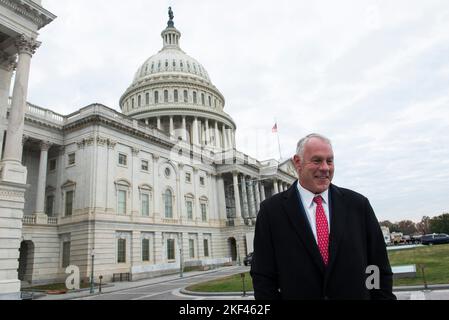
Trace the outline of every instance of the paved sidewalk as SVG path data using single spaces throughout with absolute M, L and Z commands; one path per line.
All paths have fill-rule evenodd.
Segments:
M 176 280 L 193 278 L 199 276 L 216 273 L 222 270 L 231 270 L 235 269 L 236 273 L 241 272 L 238 270 L 242 270 L 242 267 L 238 266 L 231 266 L 229 267 L 223 267 L 207 271 L 198 271 L 188 272 L 183 274 L 183 278 L 181 278 L 179 273 L 175 274 L 130 282 L 122 282 L 108 283 L 106 286 L 102 288 L 102 294 L 121 291 L 135 288 L 144 287 L 150 285 L 167 283 L 167 282 Z M 45 296 L 36 298 L 36 300 L 65 300 L 76 299 L 86 297 L 92 297 L 102 295 L 98 292 L 98 288 L 96 288 L 95 293 L 90 295 L 90 289 L 75 292 L 58 295 L 45 295 Z

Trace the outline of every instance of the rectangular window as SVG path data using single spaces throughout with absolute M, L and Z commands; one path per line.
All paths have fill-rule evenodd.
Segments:
M 68 155 L 68 163 L 69 167 L 70 165 L 74 165 L 76 161 L 75 154 L 76 153 L 72 153 Z
M 142 261 L 150 261 L 150 240 L 148 239 L 142 239 Z
M 164 102 L 167 103 L 168 101 L 168 90 L 165 90 L 164 93 Z
M 194 242 L 194 239 L 189 239 L 189 257 L 191 258 L 195 258 Z
M 117 248 L 117 263 L 126 263 L 126 239 L 118 239 Z
M 127 155 L 123 154 L 120 153 L 119 155 L 119 159 L 118 161 L 120 165 L 122 165 L 126 166 L 127 164 Z
M 205 185 L 205 181 L 204 177 L 200 177 L 200 185 L 203 186 Z
M 56 159 L 51 159 L 49 162 L 49 171 L 54 171 L 56 170 L 56 166 L 57 162 Z
M 47 216 L 53 216 L 53 212 L 54 196 L 52 195 L 48 195 L 46 199 L 46 208 L 45 213 L 46 211 Z
M 206 204 L 202 203 L 201 205 L 202 221 L 205 222 L 207 221 L 207 215 Z
M 209 257 L 209 246 L 208 239 L 203 239 L 204 249 L 204 255 L 205 257 Z
M 188 91 L 186 90 L 184 90 L 184 102 L 187 103 L 188 103 Z
M 69 241 L 65 241 L 64 243 L 63 241 L 62 259 L 62 267 L 65 268 L 69 266 L 70 264 L 70 252 L 71 242 Z
M 126 214 L 126 191 L 120 190 L 118 192 L 118 214 Z
M 74 191 L 68 191 L 66 192 L 65 207 L 65 216 L 72 216 L 73 206 L 73 201 Z
M 174 102 L 176 102 L 177 104 L 178 100 L 178 90 L 174 90 Z
M 145 171 L 149 171 L 149 165 L 148 161 L 144 160 L 142 160 L 141 165 L 141 170 Z
M 159 103 L 159 95 L 158 91 L 155 91 L 154 94 L 154 98 L 155 104 Z
M 188 201 L 186 202 L 187 214 L 188 220 L 193 220 L 193 205 L 192 201 Z
M 142 194 L 142 216 L 149 216 L 149 195 L 147 194 Z
M 191 182 L 191 173 L 186 173 L 186 182 L 189 183 Z
M 150 103 L 150 98 L 149 93 L 146 93 L 146 105 L 149 105 Z
M 167 239 L 167 259 L 170 260 L 175 260 L 175 240 L 173 239 Z

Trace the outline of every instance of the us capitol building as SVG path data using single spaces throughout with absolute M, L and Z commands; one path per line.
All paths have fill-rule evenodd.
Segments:
M 63 115 L 27 102 L 28 75 L 33 54 L 40 44 L 36 39 L 38 30 L 57 17 L 42 8 L 40 1 L 22 0 L 0 0 L 0 125 L 2 158 L 0 184 L 0 297 L 10 297 L 21 286 L 65 281 L 67 265 L 75 265 L 80 268 L 81 278 L 87 281 L 93 266 L 96 279 L 102 274 L 104 281 L 111 281 L 114 275 L 124 274 L 136 280 L 179 271 L 181 266 L 205 268 L 239 263 L 252 249 L 255 222 L 260 204 L 264 199 L 286 189 L 297 178 L 291 162 L 259 161 L 237 150 L 235 141 L 236 123 L 225 111 L 225 98 L 213 84 L 205 68 L 180 48 L 181 32 L 175 28 L 171 9 L 168 25 L 162 32 L 163 48 L 139 67 L 133 81 L 120 98 L 121 113 L 101 104 L 89 105 L 69 115 Z M 15 87 L 9 98 L 10 85 Z

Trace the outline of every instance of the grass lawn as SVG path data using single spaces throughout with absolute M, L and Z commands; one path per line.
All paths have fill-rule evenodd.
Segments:
M 232 276 L 220 279 L 194 285 L 185 288 L 190 291 L 203 292 L 243 292 L 243 282 L 240 273 Z M 249 273 L 245 273 L 245 291 L 253 291 L 252 281 L 251 277 Z
M 419 265 L 424 265 L 425 267 L 424 271 L 427 284 L 449 284 L 449 245 L 443 245 L 427 246 L 404 250 L 389 251 L 389 256 L 391 265 L 394 266 L 410 264 L 416 264 L 417 268 L 417 274 L 415 278 L 398 279 L 394 281 L 394 286 L 413 285 L 420 285 L 424 284 L 421 269 L 419 269 Z
M 394 286 L 415 285 L 423 285 L 423 277 L 418 265 L 423 264 L 425 267 L 425 275 L 427 284 L 449 284 L 449 245 L 436 245 L 432 246 L 427 246 L 410 249 L 391 251 L 388 252 L 391 265 L 394 266 L 416 264 L 417 268 L 417 275 L 413 278 L 398 279 L 394 281 Z M 242 292 L 242 282 L 241 275 L 239 274 L 233 276 L 194 285 L 187 288 L 187 290 L 199 292 Z M 253 291 L 251 276 L 247 272 L 245 275 L 245 287 L 246 291 Z

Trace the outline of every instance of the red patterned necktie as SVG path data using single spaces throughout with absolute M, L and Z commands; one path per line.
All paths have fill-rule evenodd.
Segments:
M 317 204 L 316 209 L 316 226 L 318 246 L 322 257 L 324 262 L 327 267 L 329 258 L 329 232 L 328 223 L 323 206 L 322 204 L 323 200 L 321 196 L 314 197 L 314 202 Z

